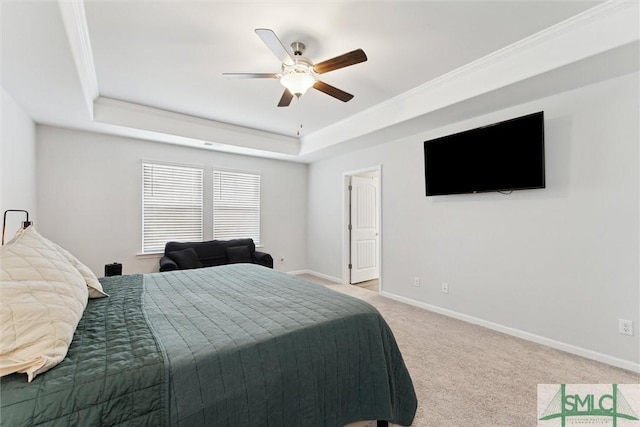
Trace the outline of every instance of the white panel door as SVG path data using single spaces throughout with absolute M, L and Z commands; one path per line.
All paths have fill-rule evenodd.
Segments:
M 351 181 L 351 282 L 353 284 L 378 278 L 378 249 L 379 239 L 378 197 L 378 178 L 352 176 Z

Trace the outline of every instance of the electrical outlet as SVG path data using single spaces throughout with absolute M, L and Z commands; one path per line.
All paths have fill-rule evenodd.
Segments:
M 631 320 L 619 319 L 619 333 L 626 335 L 633 335 L 633 323 Z
M 442 283 L 441 285 L 441 289 L 442 293 L 448 294 L 449 292 L 449 288 L 447 283 Z
M 419 287 L 421 286 L 420 282 L 420 278 L 419 277 L 415 277 L 414 280 L 414 286 Z

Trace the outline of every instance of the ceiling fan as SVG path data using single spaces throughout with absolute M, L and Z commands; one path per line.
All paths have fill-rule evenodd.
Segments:
M 224 77 L 231 79 L 262 78 L 280 79 L 280 83 L 286 87 L 277 107 L 285 107 L 290 105 L 294 95 L 299 98 L 311 87 L 344 102 L 351 100 L 354 96 L 317 79 L 317 75 L 367 61 L 367 56 L 361 48 L 315 64 L 303 55 L 306 46 L 300 42 L 295 42 L 291 44 L 293 55 L 286 49 L 273 31 L 269 29 L 256 29 L 255 32 L 282 63 L 281 73 L 223 73 Z

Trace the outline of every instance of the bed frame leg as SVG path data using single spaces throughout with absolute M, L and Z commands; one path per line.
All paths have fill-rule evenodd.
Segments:
M 378 420 L 377 421 L 377 427 L 387 427 L 389 426 L 388 421 Z

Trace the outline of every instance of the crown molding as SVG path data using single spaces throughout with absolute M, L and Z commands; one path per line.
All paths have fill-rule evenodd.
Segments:
M 88 109 L 90 115 L 93 119 L 93 101 L 99 97 L 99 88 L 91 46 L 83 0 L 77 0 L 73 1 L 67 0 L 58 0 L 58 4 L 63 22 L 82 89 L 85 103 Z
M 595 7 L 463 66 L 369 109 L 301 138 L 301 155 L 312 153 L 392 126 L 496 90 L 517 82 L 528 79 L 633 42 L 639 40 L 638 1 L 612 0 Z

